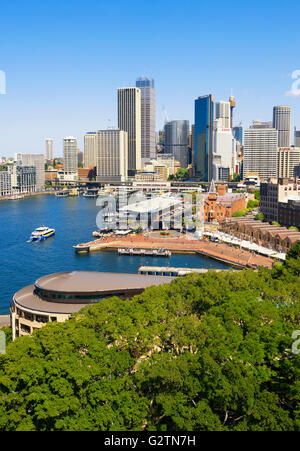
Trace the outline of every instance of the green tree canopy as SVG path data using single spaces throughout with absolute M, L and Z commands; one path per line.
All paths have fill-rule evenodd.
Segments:
M 292 332 L 299 328 L 300 272 L 300 242 L 289 253 L 286 263 L 271 270 L 260 268 L 256 273 L 252 270 L 215 272 L 178 278 L 169 285 L 148 288 L 143 294 L 126 301 L 114 297 L 97 304 L 88 306 L 65 323 L 51 323 L 31 336 L 22 337 L 7 346 L 7 354 L 0 357 L 0 431 L 92 430 L 119 431 L 141 430 L 160 431 L 260 431 L 267 430 L 278 431 L 299 430 L 299 356 L 292 353 Z

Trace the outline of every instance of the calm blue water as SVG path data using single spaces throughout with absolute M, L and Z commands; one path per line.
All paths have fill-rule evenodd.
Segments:
M 131 256 L 120 256 L 116 253 L 106 252 L 80 255 L 76 254 L 72 246 L 78 243 L 92 241 L 92 231 L 97 230 L 96 217 L 98 210 L 95 199 L 88 199 L 81 196 L 77 198 L 57 198 L 52 195 L 42 195 L 15 201 L 0 201 L 0 314 L 8 314 L 10 297 L 17 291 L 27 285 L 34 283 L 37 278 L 52 273 L 73 270 L 85 270 L 127 273 L 137 273 L 141 264 L 152 266 L 165 266 L 205 268 L 227 268 L 227 266 L 219 262 L 196 255 L 173 255 L 170 259 L 160 258 Z M 43 242 L 27 242 L 33 229 L 43 225 L 56 228 L 56 236 Z

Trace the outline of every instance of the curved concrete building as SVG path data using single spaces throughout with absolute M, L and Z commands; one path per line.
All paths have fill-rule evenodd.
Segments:
M 126 299 L 142 293 L 147 287 L 160 285 L 169 283 L 175 278 L 169 277 L 148 276 L 129 274 L 103 273 L 97 272 L 75 271 L 54 274 L 43 277 L 39 279 L 32 285 L 26 287 L 15 293 L 11 300 L 10 308 L 13 339 L 25 335 L 31 335 L 35 329 L 39 329 L 49 322 L 63 322 L 69 319 L 70 315 L 79 311 L 88 304 L 92 304 L 100 302 L 105 299 L 116 295 L 122 299 Z

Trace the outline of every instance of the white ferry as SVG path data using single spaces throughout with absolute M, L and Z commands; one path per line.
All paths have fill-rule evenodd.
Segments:
M 41 241 L 46 239 L 54 235 L 55 235 L 55 229 L 53 229 L 46 227 L 40 227 L 33 231 L 30 238 L 30 241 Z

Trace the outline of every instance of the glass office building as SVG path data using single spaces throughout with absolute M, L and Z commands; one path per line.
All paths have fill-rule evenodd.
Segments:
M 182 168 L 187 168 L 188 164 L 188 157 L 189 135 L 189 121 L 185 120 L 174 120 L 176 121 L 166 122 L 164 129 L 164 153 L 173 155 L 176 161 L 179 161 Z
M 234 127 L 232 131 L 233 133 L 234 138 L 238 141 L 241 143 L 239 144 L 243 144 L 243 128 L 240 126 L 236 126 L 238 127 Z
M 208 95 L 197 98 L 195 102 L 195 143 L 194 154 L 195 176 L 203 181 L 211 181 L 213 174 L 213 134 L 214 112 L 213 95 Z

